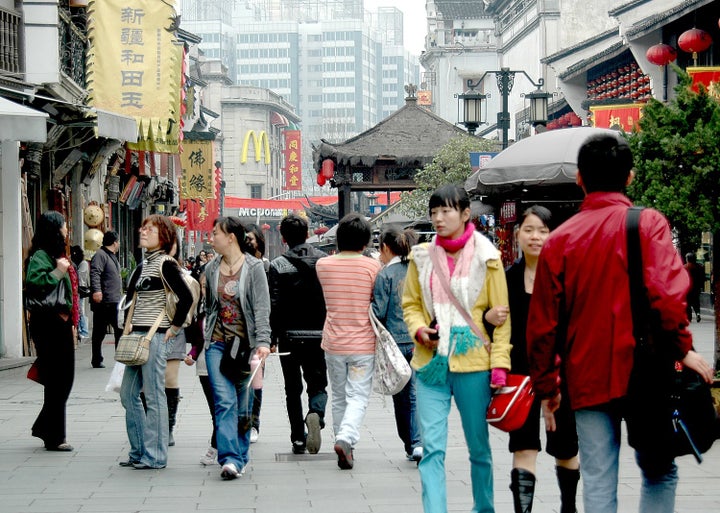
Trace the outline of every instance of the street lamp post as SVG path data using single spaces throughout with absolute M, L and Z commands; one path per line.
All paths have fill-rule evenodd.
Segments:
M 486 71 L 475 83 L 469 78 L 466 84 L 470 91 L 457 96 L 463 103 L 463 111 L 464 115 L 463 123 L 472 135 L 480 123 L 479 117 L 480 113 L 480 103 L 488 96 L 475 92 L 475 88 L 479 86 L 488 74 L 495 74 L 498 88 L 502 97 L 502 111 L 497 114 L 497 123 L 503 134 L 502 145 L 503 150 L 508 147 L 508 134 L 510 126 L 509 96 L 514 84 L 515 76 L 518 72 L 523 74 L 537 90 L 533 92 L 525 94 L 525 97 L 530 99 L 530 122 L 534 124 L 545 123 L 547 119 L 547 112 L 549 99 L 552 95 L 542 90 L 544 79 L 539 77 L 537 84 L 524 70 L 510 70 L 507 66 L 498 70 Z

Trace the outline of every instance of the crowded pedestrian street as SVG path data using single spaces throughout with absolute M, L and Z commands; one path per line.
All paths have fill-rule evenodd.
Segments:
M 407 513 L 421 511 L 421 486 L 415 463 L 408 461 L 395 431 L 392 400 L 373 394 L 355 454 L 356 461 L 353 470 L 339 471 L 330 428 L 322 430 L 323 442 L 319 454 L 292 454 L 278 355 L 267 358 L 259 440 L 251 446 L 251 461 L 242 478 L 228 482 L 220 479 L 220 466 L 204 467 L 198 462 L 207 450 L 212 422 L 194 367 L 181 366 L 180 376 L 181 398 L 175 435 L 176 445 L 171 448 L 166 470 L 137 470 L 117 465 L 127 459 L 128 447 L 123 410 L 117 393 L 104 391 L 112 369 L 112 337 L 108 335 L 103 346 L 108 367 L 96 370 L 90 366 L 91 343 L 82 343 L 77 350 L 75 381 L 68 404 L 68 441 L 76 450 L 68 453 L 46 451 L 40 441 L 30 436 L 30 427 L 42 403 L 42 387 L 24 377 L 28 366 L 0 370 L 0 510 L 4 513 L 139 512 L 178 513 L 200 511 L 273 513 L 332 512 L 355 513 Z M 684 513 L 720 511 L 720 444 L 713 446 L 700 466 L 689 456 L 678 459 L 680 474 L 676 511 Z M 472 506 L 467 452 L 456 408 L 451 413 L 447 457 L 449 511 L 468 512 Z M 506 434 L 491 428 L 494 467 L 496 512 L 512 512 L 512 497 L 508 487 L 511 463 Z M 538 459 L 538 483 L 533 512 L 538 513 L 558 512 L 559 503 L 553 459 L 542 453 Z M 637 512 L 640 478 L 638 468 L 632 463 L 633 453 L 624 442 L 621 454 L 619 498 L 621 513 Z M 701 323 L 691 323 L 697 348 L 708 360 L 712 360 L 713 319 L 705 314 Z

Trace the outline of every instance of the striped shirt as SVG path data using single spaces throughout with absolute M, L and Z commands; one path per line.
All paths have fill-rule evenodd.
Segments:
M 137 295 L 137 303 L 134 310 L 132 320 L 133 329 L 138 328 L 145 331 L 141 328 L 150 328 L 166 305 L 166 295 L 160 274 L 160 267 L 166 254 L 162 251 L 157 251 L 152 253 L 147 253 L 146 258 L 143 262 L 140 277 L 136 283 Z M 170 327 L 170 320 L 164 314 L 158 330 L 163 331 Z
M 344 355 L 355 354 L 375 354 L 375 336 L 369 318 L 369 310 L 375 279 L 382 266 L 377 260 L 358 254 L 339 254 L 317 260 L 316 267 L 318 278 L 322 287 L 327 309 L 327 314 L 323 330 L 322 347 L 327 353 Z

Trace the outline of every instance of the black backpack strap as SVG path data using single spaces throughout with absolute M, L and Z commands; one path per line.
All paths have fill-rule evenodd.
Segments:
M 638 342 L 646 338 L 646 329 L 648 320 L 648 306 L 646 288 L 644 284 L 641 246 L 639 228 L 640 214 L 644 208 L 633 206 L 628 209 L 626 222 L 626 226 L 628 269 L 632 315 L 633 319 L 633 335 Z

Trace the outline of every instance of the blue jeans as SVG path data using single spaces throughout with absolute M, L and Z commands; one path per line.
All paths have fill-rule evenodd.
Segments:
M 343 440 L 354 446 L 359 440 L 359 430 L 365 415 L 372 389 L 372 380 L 374 368 L 374 354 L 366 355 L 339 355 L 326 353 L 326 362 L 332 390 L 332 406 L 333 424 L 336 441 Z
M 612 403 L 599 408 L 577 410 L 575 414 L 579 443 L 584 507 L 585 511 L 595 513 L 617 513 L 618 462 L 619 463 L 621 411 L 617 404 Z M 636 452 L 636 461 L 642 472 L 642 482 L 639 513 L 674 513 L 675 495 L 677 483 L 677 468 L 673 460 L 661 460 L 652 455 Z
M 453 395 L 460 414 L 471 466 L 472 491 L 474 502 L 472 513 L 493 513 L 493 471 L 486 412 L 491 395 L 489 370 L 481 372 L 459 373 L 448 372 L 447 383 L 440 385 L 428 385 L 418 378 L 416 382 L 417 388 L 417 411 L 423 442 L 423 457 L 418 466 L 422 485 L 422 500 L 425 513 L 447 513 L 447 498 L 445 464 L 448 434 L 448 419 Z
M 411 454 L 414 448 L 422 445 L 420 439 L 419 429 L 416 417 L 416 398 L 415 383 L 416 377 L 413 370 L 412 377 L 401 391 L 393 396 L 394 410 L 397 432 L 404 445 L 406 454 Z M 414 343 L 402 343 L 397 345 L 409 363 L 413 355 Z
M 208 375 L 212 389 L 215 411 L 215 422 L 218 457 L 218 462 L 222 465 L 233 462 L 240 471 L 249 463 L 250 434 L 253 394 L 247 378 L 241 383 L 235 384 L 220 372 L 220 362 L 225 346 L 225 342 L 213 342 L 206 351 L 206 360 Z
M 130 445 L 129 460 L 141 463 L 156 468 L 164 468 L 167 463 L 169 433 L 167 399 L 165 393 L 165 374 L 168 346 L 164 341 L 165 333 L 156 333 L 151 340 L 148 362 L 141 366 L 126 366 L 120 391 L 121 403 L 126 411 L 126 428 Z M 144 392 L 147 408 L 146 413 L 140 397 L 140 391 Z

